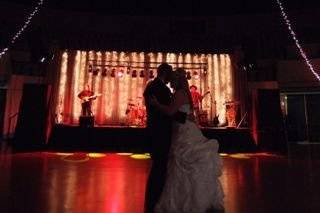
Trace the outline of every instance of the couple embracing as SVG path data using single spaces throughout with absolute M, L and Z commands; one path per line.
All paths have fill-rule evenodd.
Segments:
M 151 142 L 151 148 L 150 153 L 152 160 L 152 165 L 148 180 L 146 189 L 145 208 L 145 212 L 149 213 L 153 212 L 160 213 L 199 213 L 223 211 L 223 190 L 219 178 L 222 172 L 222 161 L 218 153 L 219 146 L 217 141 L 213 139 L 206 139 L 194 121 L 192 101 L 185 70 L 178 68 L 175 72 L 169 64 L 163 63 L 157 68 L 157 77 L 147 85 L 144 94 L 145 101 L 147 112 L 147 129 L 149 138 Z M 174 91 L 173 95 L 167 85 L 168 82 Z

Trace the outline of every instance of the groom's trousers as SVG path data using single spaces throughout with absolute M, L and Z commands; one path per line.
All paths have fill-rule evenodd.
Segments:
M 167 162 L 169 149 L 169 145 L 171 140 L 171 135 L 164 134 L 160 135 L 156 135 L 151 137 L 152 148 L 150 153 L 152 161 L 152 165 L 149 176 L 146 188 L 145 201 L 145 213 L 152 213 L 156 204 L 160 197 L 165 183 L 167 168 Z

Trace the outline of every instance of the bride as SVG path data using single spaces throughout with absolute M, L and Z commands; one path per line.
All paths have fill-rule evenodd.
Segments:
M 223 201 L 224 193 L 220 182 L 218 178 L 222 173 L 222 161 L 218 153 L 219 146 L 217 140 L 212 139 L 208 139 L 202 135 L 201 131 L 193 121 L 188 120 L 183 124 L 176 122 L 173 125 L 171 149 L 170 149 L 166 181 L 162 194 L 155 208 L 155 213 L 204 213 L 213 210 L 224 210 Z M 188 83 L 186 76 L 186 72 L 182 69 L 178 68 L 173 74 L 171 82 L 171 87 L 175 90 L 173 103 L 169 106 L 161 105 L 154 97 L 150 99 L 151 104 L 166 114 L 172 115 L 179 110 L 188 114 L 193 114 L 192 101 Z

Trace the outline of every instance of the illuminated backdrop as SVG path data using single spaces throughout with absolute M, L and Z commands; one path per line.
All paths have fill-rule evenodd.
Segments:
M 89 84 L 94 92 L 103 94 L 95 100 L 92 107 L 95 118 L 96 125 L 119 125 L 127 123 L 127 114 L 128 104 L 133 103 L 137 105 L 143 106 L 143 102 L 142 95 L 147 82 L 156 76 L 156 68 L 160 63 L 165 62 L 171 64 L 174 68 L 183 67 L 190 73 L 189 85 L 196 85 L 202 94 L 210 90 L 210 94 L 205 97 L 202 103 L 202 109 L 207 112 L 209 120 L 212 120 L 215 115 L 219 115 L 219 120 L 221 124 L 226 122 L 225 114 L 226 110 L 224 103 L 228 101 L 233 101 L 234 92 L 231 59 L 229 54 L 195 54 L 169 53 L 121 52 L 112 51 L 108 52 L 94 51 L 81 51 L 66 51 L 61 55 L 59 86 L 57 98 L 56 115 L 56 122 L 67 124 L 77 124 L 81 113 L 81 101 L 77 96 L 79 92 L 83 90 L 85 85 Z

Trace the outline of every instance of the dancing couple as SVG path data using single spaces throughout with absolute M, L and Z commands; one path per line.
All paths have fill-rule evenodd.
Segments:
M 145 213 L 189 213 L 224 212 L 223 201 L 224 193 L 220 182 L 218 178 L 222 173 L 222 161 L 218 153 L 219 144 L 217 140 L 205 138 L 194 121 L 192 99 L 190 92 L 185 70 L 178 68 L 175 72 L 169 64 L 163 63 L 157 68 L 157 77 L 147 85 L 144 94 L 145 101 L 147 112 L 147 126 L 148 136 L 151 142 L 151 148 L 150 153 L 152 160 L 152 165 L 148 180 L 146 189 L 145 208 Z M 174 91 L 173 95 L 167 86 L 168 82 Z

